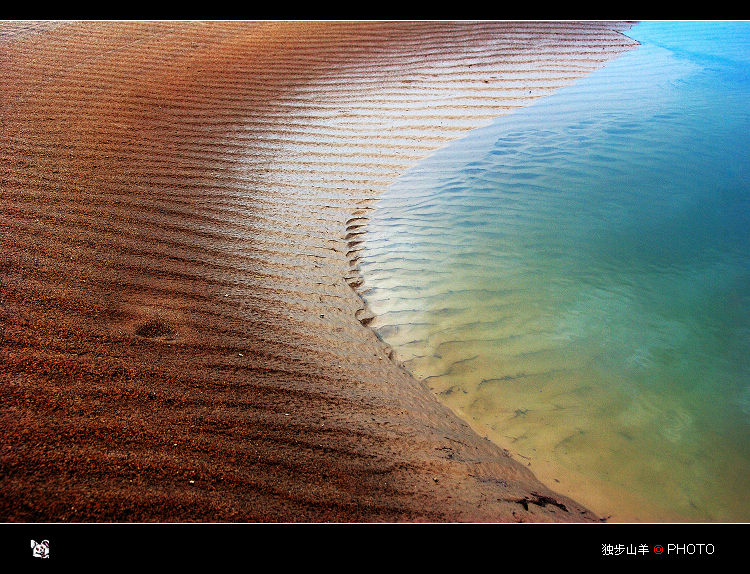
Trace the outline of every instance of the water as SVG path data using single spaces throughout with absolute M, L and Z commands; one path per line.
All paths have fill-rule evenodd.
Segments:
M 572 496 L 598 513 L 623 521 L 750 521 L 750 179 L 750 22 L 645 22 L 627 32 L 642 45 L 589 76 L 446 147 L 400 178 L 382 197 L 368 226 L 361 268 L 366 284 L 365 298 L 378 317 L 372 326 L 395 348 L 399 360 L 478 430 L 509 450 L 555 490 Z

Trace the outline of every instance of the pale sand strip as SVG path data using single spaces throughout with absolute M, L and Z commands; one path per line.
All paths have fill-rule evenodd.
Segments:
M 0 520 L 397 521 L 576 521 L 596 519 L 578 504 L 547 489 L 503 450 L 477 435 L 389 357 L 390 351 L 366 326 L 368 314 L 358 294 L 357 252 L 374 199 L 401 173 L 440 146 L 495 117 L 566 85 L 634 46 L 621 23 L 279 22 L 168 22 L 10 23 L 0 28 L 2 242 L 0 318 L 2 322 Z

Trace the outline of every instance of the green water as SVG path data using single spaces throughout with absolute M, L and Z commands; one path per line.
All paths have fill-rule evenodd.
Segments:
M 373 325 L 409 369 L 478 430 L 511 451 L 553 488 L 576 498 L 600 514 L 624 521 L 750 521 L 750 164 L 750 22 L 646 22 L 627 32 L 642 45 L 591 75 L 446 147 L 402 177 L 381 199 L 368 225 L 361 267 L 366 289 L 363 295 L 378 318 Z

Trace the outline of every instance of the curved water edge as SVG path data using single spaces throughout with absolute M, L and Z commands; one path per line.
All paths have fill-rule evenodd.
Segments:
M 745 152 L 750 142 L 749 22 L 645 22 L 626 33 L 642 45 L 572 85 L 498 120 L 437 152 L 401 177 L 380 199 L 367 224 L 359 262 L 365 283 L 360 292 L 376 316 L 371 325 L 409 370 L 474 427 L 527 463 L 541 480 L 615 521 L 748 521 L 750 508 L 746 495 L 750 474 L 750 305 L 750 163 Z

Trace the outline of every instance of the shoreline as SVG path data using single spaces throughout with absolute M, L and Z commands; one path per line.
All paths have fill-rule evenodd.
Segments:
M 546 486 L 502 448 L 481 437 L 393 360 L 391 351 L 367 325 L 372 317 L 358 293 L 357 249 L 376 199 L 400 174 L 445 143 L 594 70 L 636 44 L 620 33 L 628 23 L 274 22 L 77 22 L 2 25 L 4 126 L 2 182 L 5 226 L 2 266 L 2 428 L 6 439 L 0 483 L 0 515 L 4 521 L 487 522 L 598 521 L 588 509 Z

